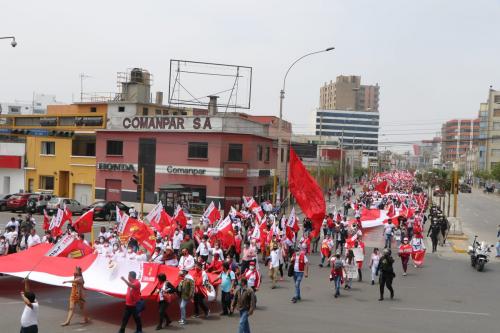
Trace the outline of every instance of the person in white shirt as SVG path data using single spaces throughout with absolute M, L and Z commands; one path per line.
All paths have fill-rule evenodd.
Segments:
M 8 254 L 15 253 L 16 253 L 17 250 L 18 234 L 15 230 L 14 227 L 10 227 L 5 235 L 6 240 L 8 247 Z
M 220 260 L 224 261 L 224 256 L 223 251 L 220 247 L 220 242 L 218 241 L 216 241 L 214 245 L 214 249 L 213 247 L 211 251 L 212 256 L 215 256 L 215 254 L 219 254 L 219 256 Z
M 276 288 L 276 284 L 280 262 L 280 256 L 281 250 L 276 242 L 275 244 L 274 242 L 273 248 L 270 253 L 270 260 L 269 264 L 270 274 L 272 280 L 272 284 L 271 288 L 274 289 Z
M 27 249 L 27 239 L 28 235 L 25 229 L 21 229 L 19 245 L 19 249 L 22 251 Z
M 394 224 L 392 224 L 392 220 L 390 219 L 389 219 L 387 224 L 384 225 L 384 230 L 385 244 L 384 248 L 386 248 L 391 249 L 391 245 L 392 239 L 393 234 Z
M 186 233 L 189 234 L 190 238 L 192 238 L 193 234 L 192 236 L 193 222 L 192 217 L 191 215 L 187 215 L 187 216 Z
M 150 259 L 151 262 L 160 264 L 164 264 L 163 255 L 163 253 L 160 247 L 156 247 Z
M 143 252 L 142 250 L 138 250 L 137 252 L 136 259 L 138 262 L 147 262 L 148 260 L 147 253 Z
M 137 216 L 138 214 L 133 205 L 131 207 L 130 205 L 129 212 L 129 216 L 133 218 L 137 218 Z
M 203 238 L 196 251 L 196 254 L 202 258 L 204 262 L 207 262 L 208 261 L 208 257 L 211 251 L 211 247 L 207 240 L 208 240 L 208 236 L 204 235 Z
M 105 239 L 106 240 L 108 240 L 111 236 L 110 232 L 105 230 L 107 229 L 104 226 L 100 228 L 100 232 L 98 237 L 101 238 L 101 237 Z
M 125 255 L 126 260 L 132 260 L 132 261 L 136 260 L 137 254 L 134 252 L 132 247 L 129 247 L 126 252 Z
M 39 235 L 36 234 L 36 230 L 34 229 L 32 229 L 30 234 L 27 240 L 27 247 L 30 248 L 41 243 L 41 239 L 40 239 Z
M 20 333 L 34 333 L 38 332 L 38 314 L 39 306 L 34 293 L 30 291 L 29 285 L 29 281 L 25 278 L 25 286 L 24 291 L 21 291 L 21 297 L 25 305 L 20 321 L 21 325 Z
M 7 223 L 6 228 L 6 229 L 12 227 L 14 227 L 15 231 L 18 232 L 19 225 L 19 221 L 17 221 L 13 216 L 10 221 Z
M 179 251 L 181 243 L 183 239 L 183 234 L 177 230 L 176 230 L 173 237 L 172 242 L 172 247 L 176 255 L 179 255 Z
M 184 270 L 189 271 L 194 268 L 195 264 L 194 257 L 191 255 L 189 253 L 187 249 L 183 249 L 182 252 L 182 256 L 179 260 L 178 268 L 181 270 Z

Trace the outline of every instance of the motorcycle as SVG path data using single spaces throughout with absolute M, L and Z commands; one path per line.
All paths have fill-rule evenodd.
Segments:
M 471 262 L 471 266 L 477 269 L 477 271 L 483 271 L 485 265 L 489 260 L 489 252 L 491 252 L 490 247 L 484 241 L 480 243 L 476 241 L 478 236 L 476 235 L 474 238 L 472 245 L 468 247 L 468 253 L 470 256 Z M 492 248 L 495 245 L 491 245 Z

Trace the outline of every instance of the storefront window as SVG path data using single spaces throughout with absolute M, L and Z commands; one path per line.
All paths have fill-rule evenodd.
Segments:
M 243 145 L 241 144 L 229 144 L 228 159 L 229 161 L 240 162 L 242 161 L 242 157 Z
M 188 145 L 188 158 L 208 158 L 208 143 L 206 142 L 189 142 Z

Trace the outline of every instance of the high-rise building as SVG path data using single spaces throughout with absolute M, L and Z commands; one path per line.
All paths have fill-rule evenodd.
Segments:
M 341 148 L 345 150 L 362 150 L 364 156 L 370 156 L 374 157 L 377 155 L 378 145 L 379 119 L 379 113 L 372 111 L 361 111 L 331 110 L 318 109 L 316 113 L 316 135 L 338 137 Z
M 455 119 L 448 121 L 442 125 L 442 142 L 441 159 L 444 164 L 458 162 L 461 155 L 465 154 L 468 150 L 472 150 L 477 145 L 479 137 L 479 128 L 480 118 L 474 119 Z
M 485 145 L 485 167 L 489 172 L 496 164 L 500 163 L 500 91 L 491 89 L 490 87 L 488 99 L 481 111 L 485 111 L 486 125 L 481 134 L 483 134 Z
M 359 111 L 379 111 L 379 88 L 378 84 L 374 85 L 361 85 L 361 76 L 338 76 L 335 82 L 325 83 L 323 87 L 320 88 L 320 109 Z

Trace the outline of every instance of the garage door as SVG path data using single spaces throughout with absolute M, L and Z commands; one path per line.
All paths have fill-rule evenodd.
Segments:
M 83 205 L 90 205 L 93 201 L 92 190 L 92 186 L 87 184 L 75 184 L 74 187 L 74 199 L 81 203 Z
M 110 201 L 121 201 L 121 180 L 110 179 L 106 179 L 105 184 L 105 194 L 105 200 Z

